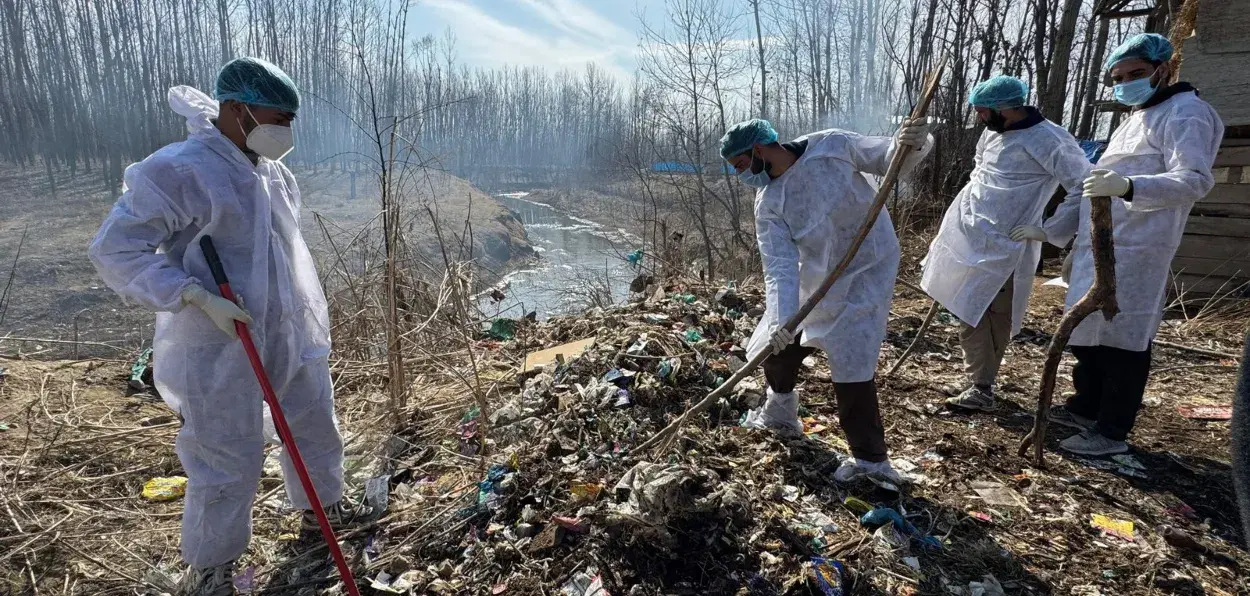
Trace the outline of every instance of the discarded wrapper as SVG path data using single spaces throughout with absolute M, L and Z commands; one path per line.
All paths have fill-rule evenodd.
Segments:
M 1109 535 L 1131 541 L 1135 540 L 1134 529 L 1134 525 L 1132 521 L 1115 519 L 1110 517 L 1099 514 L 1091 514 L 1091 525 Z
M 1230 420 L 1233 414 L 1233 409 L 1231 405 L 1223 406 L 1201 406 L 1186 405 L 1178 407 L 1179 414 L 1187 418 L 1197 420 L 1213 420 L 1217 421 Z
M 812 566 L 815 582 L 823 596 L 843 596 L 845 592 L 845 569 L 842 563 L 819 557 L 812 557 Z
M 187 477 L 158 477 L 150 480 L 145 484 L 142 490 L 142 497 L 147 500 L 159 502 L 175 500 L 185 495 L 187 481 Z

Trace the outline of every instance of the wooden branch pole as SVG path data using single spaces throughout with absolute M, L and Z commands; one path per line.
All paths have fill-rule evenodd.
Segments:
M 1089 315 L 1099 310 L 1109 322 L 1119 311 L 1116 295 L 1115 261 L 1110 197 L 1094 197 L 1089 199 L 1091 204 L 1091 241 L 1094 260 L 1095 278 L 1092 286 L 1086 293 L 1063 317 L 1049 345 L 1043 372 L 1039 397 L 1033 428 L 1020 443 L 1018 454 L 1023 458 L 1031 445 L 1033 448 L 1033 464 L 1038 467 L 1044 465 L 1043 457 L 1046 433 L 1058 368 L 1063 353 L 1075 328 Z
M 933 301 L 931 306 L 924 320 L 918 330 L 916 335 L 908 347 L 891 368 L 885 373 L 885 378 L 889 378 L 896 372 L 912 353 L 924 336 L 927 330 L 941 307 L 938 302 Z
M 849 266 L 876 221 L 900 175 L 903 162 L 912 150 L 912 146 L 902 145 L 895 151 L 882 182 L 855 239 L 844 256 L 822 284 L 783 326 L 793 333 Z M 669 445 L 682 425 L 690 418 L 705 410 L 735 387 L 737 383 L 752 373 L 771 354 L 766 348 L 759 353 L 721 385 L 663 429 L 633 450 L 639 452 L 647 450 L 663 441 L 665 446 Z M 930 103 L 936 91 L 947 61 L 945 55 L 929 75 L 919 100 L 909 117 L 914 120 L 925 116 Z

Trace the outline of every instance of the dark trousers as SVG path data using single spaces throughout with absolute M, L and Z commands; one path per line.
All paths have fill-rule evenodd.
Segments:
M 855 458 L 871 462 L 879 462 L 888 460 L 888 450 L 885 439 L 884 427 L 881 418 L 875 380 L 855 383 L 834 383 L 834 391 L 840 423 Z M 803 347 L 797 341 L 781 352 L 766 359 L 762 365 L 767 383 L 774 393 L 788 393 L 794 391 L 803 360 L 817 350 Z
M 1077 361 L 1072 372 L 1075 394 L 1066 402 L 1066 408 L 1074 413 L 1097 421 L 1096 431 L 1107 438 L 1124 441 L 1132 429 L 1141 406 L 1149 374 L 1151 358 L 1151 347 L 1139 352 L 1104 346 L 1071 346 L 1071 350 Z

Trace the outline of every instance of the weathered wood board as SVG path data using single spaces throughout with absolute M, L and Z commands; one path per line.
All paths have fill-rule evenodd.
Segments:
M 1186 51 L 1180 71 L 1180 79 L 1192 83 L 1199 91 L 1201 97 L 1212 105 L 1223 120 L 1226 127 L 1239 126 L 1250 124 L 1250 76 L 1245 76 L 1250 70 L 1250 51 L 1235 53 L 1208 53 L 1204 51 L 1194 52 Z M 1242 33 L 1242 42 L 1250 44 L 1250 37 Z M 1250 32 L 1250 24 L 1241 30 Z
M 1250 52 L 1250 38 L 1246 34 L 1250 29 L 1250 12 L 1247 8 L 1246 0 L 1203 0 L 1198 6 L 1198 12 L 1195 28 L 1200 36 L 1197 40 L 1197 45 L 1202 53 L 1215 54 L 1243 52 Z

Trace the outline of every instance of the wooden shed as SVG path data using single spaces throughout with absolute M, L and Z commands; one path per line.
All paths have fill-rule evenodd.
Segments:
M 1199 2 L 1193 37 L 1185 40 L 1179 78 L 1193 84 L 1220 115 L 1226 127 L 1225 139 L 1215 165 L 1216 186 L 1207 197 L 1195 205 L 1188 220 L 1183 240 L 1174 259 L 1175 291 L 1186 299 L 1213 297 L 1250 297 L 1250 34 L 1250 0 L 1187 0 Z

